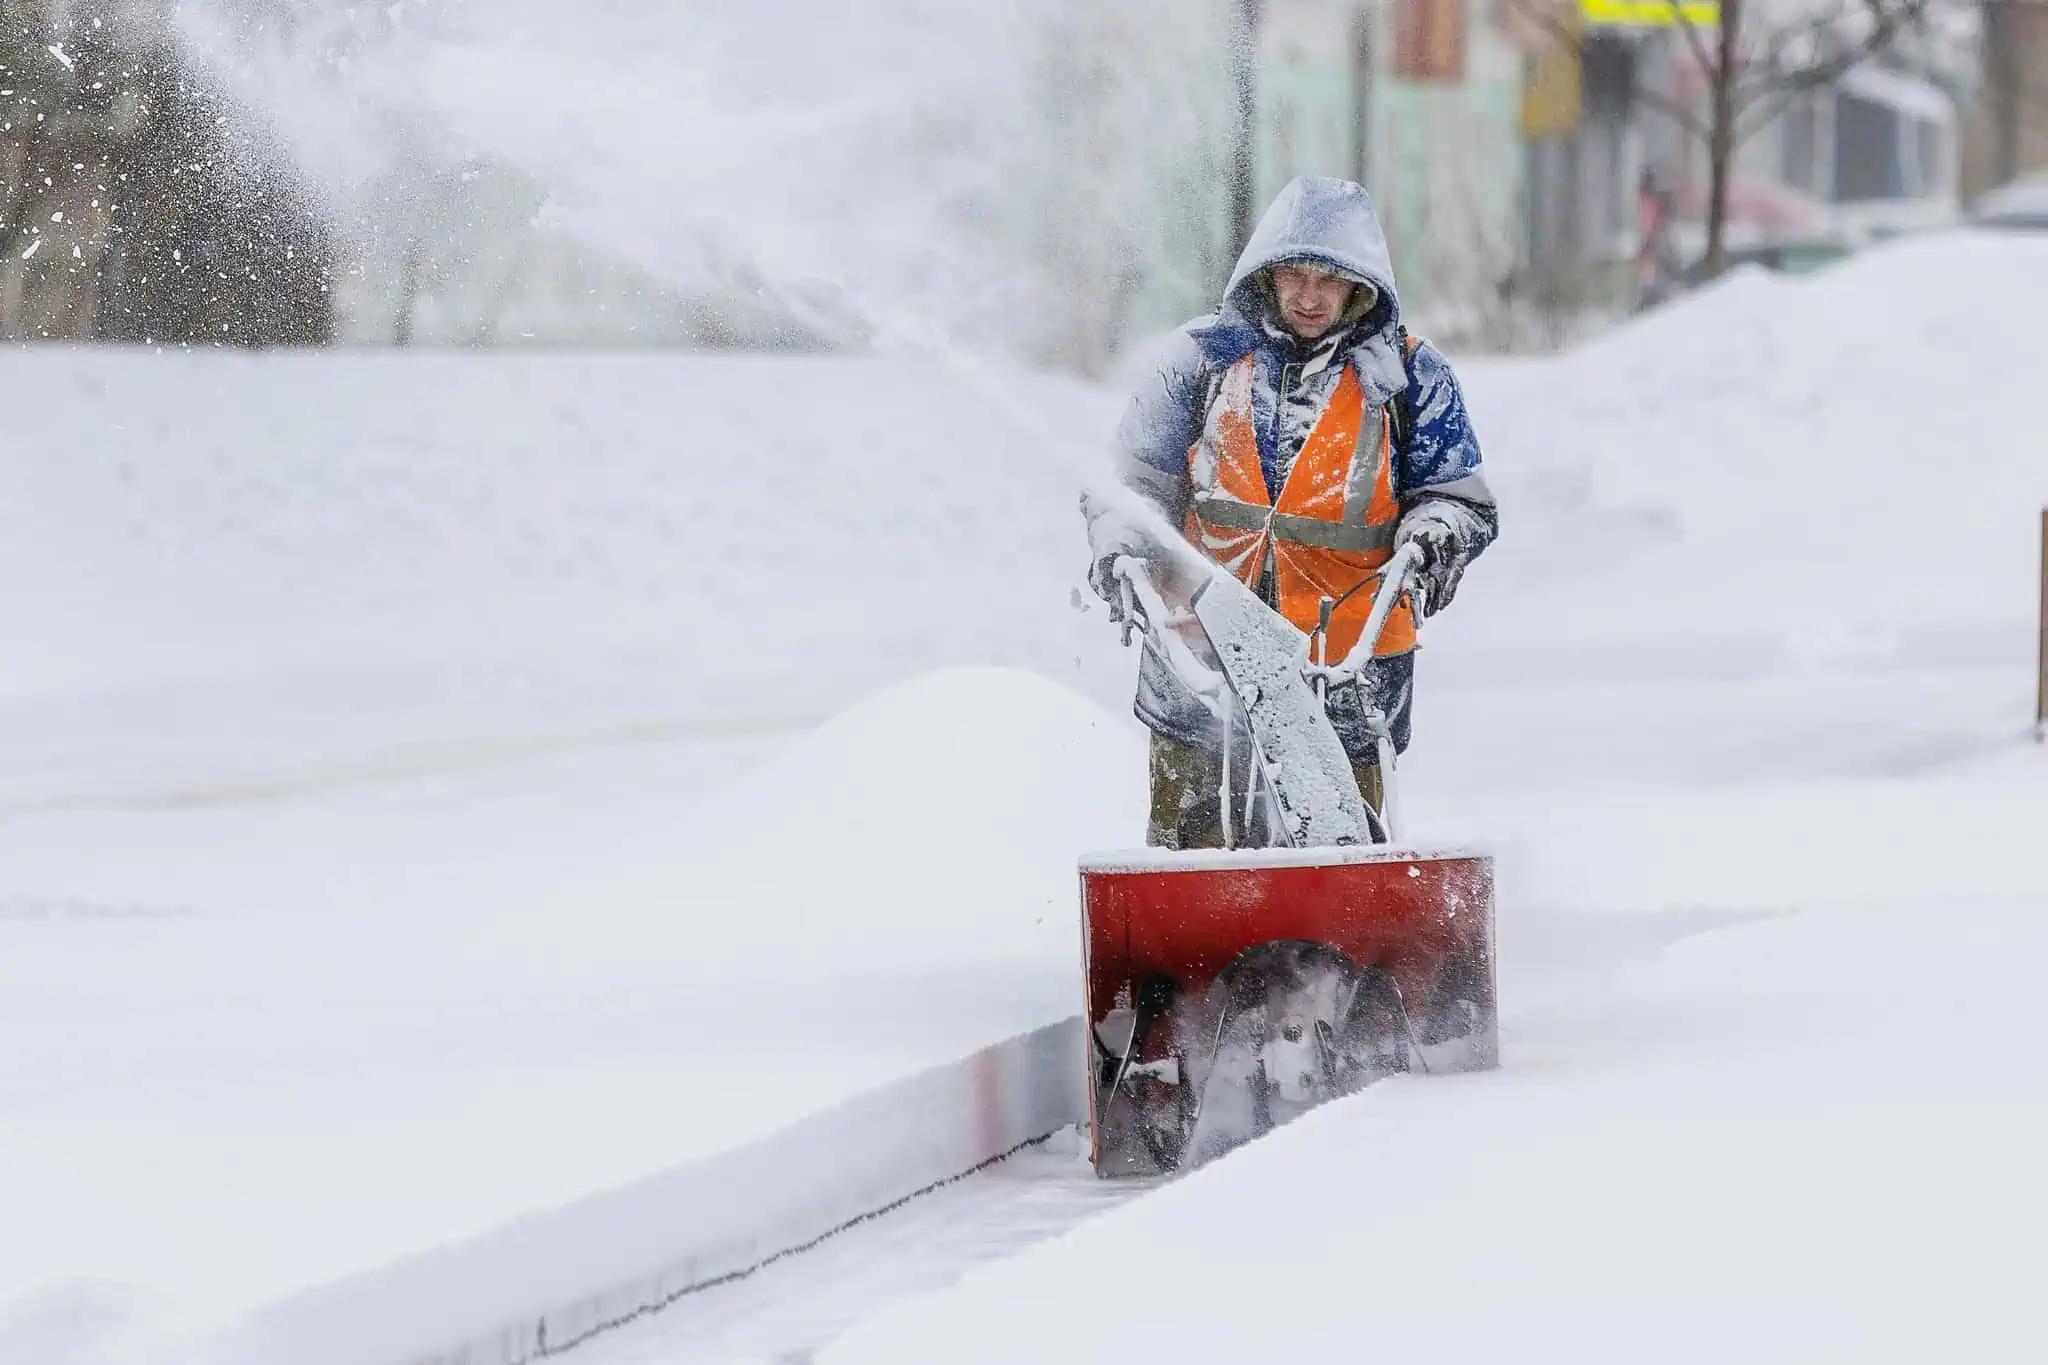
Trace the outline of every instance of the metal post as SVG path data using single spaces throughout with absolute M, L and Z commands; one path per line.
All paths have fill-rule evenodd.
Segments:
M 2048 507 L 2043 507 L 2041 524 L 2041 569 L 2036 728 L 2035 733 L 2038 742 L 2048 743 Z
M 1372 159 L 1372 109 L 1375 55 L 1372 31 L 1373 11 L 1361 3 L 1353 10 L 1351 18 L 1351 47 L 1350 100 L 1352 107 L 1352 180 L 1371 189 Z
M 1232 719 L 1235 703 L 1226 697 L 1220 717 L 1222 737 L 1218 807 L 1221 847 L 1227 851 L 1235 848 L 1231 804 L 1231 773 Z
M 1232 56 L 1232 76 L 1234 110 L 1229 180 L 1233 245 L 1226 259 L 1226 267 L 1237 258 L 1251 235 L 1256 211 L 1256 115 L 1259 50 L 1263 0 L 1236 0 L 1237 27 Z

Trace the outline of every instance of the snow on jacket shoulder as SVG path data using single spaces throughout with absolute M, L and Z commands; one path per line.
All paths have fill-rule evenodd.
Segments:
M 1414 418 L 1413 429 L 1395 453 L 1394 486 L 1404 505 L 1422 497 L 1454 500 L 1471 513 L 1457 517 L 1468 558 L 1486 548 L 1497 526 L 1492 497 L 1480 472 L 1480 452 L 1457 380 L 1442 355 L 1425 343 L 1404 357 L 1400 302 L 1385 236 L 1367 191 L 1352 182 L 1326 177 L 1299 177 L 1285 187 L 1262 216 L 1235 266 L 1217 310 L 1173 333 L 1127 407 L 1118 433 L 1119 473 L 1125 483 L 1160 506 L 1174 524 L 1180 524 L 1188 501 L 1187 454 L 1199 433 L 1218 373 L 1248 355 L 1259 356 L 1253 406 L 1268 428 L 1279 398 L 1274 391 L 1296 347 L 1271 320 L 1263 272 L 1285 261 L 1312 261 L 1373 287 L 1372 307 L 1347 327 L 1341 348 L 1374 403 L 1385 403 L 1406 391 L 1403 406 Z M 1269 477 L 1284 463 L 1266 449 Z M 1262 432 L 1262 447 L 1273 441 L 1271 430 Z
M 1459 514 L 1454 520 L 1467 560 L 1480 554 L 1498 534 L 1498 510 L 1482 471 L 1480 451 L 1460 386 L 1447 360 L 1426 341 L 1417 346 L 1409 358 L 1408 411 L 1413 414 L 1414 427 L 1395 454 L 1395 491 L 1404 508 L 1432 499 L 1456 502 Z
M 1164 343 L 1153 367 L 1127 404 L 1117 435 L 1118 473 L 1124 484 L 1157 504 L 1176 527 L 1185 516 L 1188 493 L 1187 456 L 1200 431 L 1214 378 L 1222 370 L 1201 339 L 1217 326 L 1217 313 L 1189 322 Z M 1405 408 L 1414 416 L 1413 430 L 1395 452 L 1394 490 L 1404 503 L 1427 496 L 1452 498 L 1484 509 L 1484 530 L 1469 552 L 1475 554 L 1492 540 L 1497 523 L 1481 471 L 1481 454 L 1460 386 L 1449 363 L 1431 344 L 1422 341 L 1408 359 Z
M 1196 336 L 1198 330 L 1214 322 L 1214 314 L 1187 323 L 1164 345 L 1154 367 L 1129 400 L 1116 435 L 1117 473 L 1123 483 L 1160 507 L 1172 525 L 1181 526 L 1189 494 L 1187 458 L 1200 430 L 1214 372 Z

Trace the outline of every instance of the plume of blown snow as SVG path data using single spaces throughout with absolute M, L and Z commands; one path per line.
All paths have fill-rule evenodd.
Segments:
M 344 219 L 367 223 L 415 211 L 411 196 L 444 193 L 449 176 L 479 165 L 505 166 L 543 186 L 549 223 L 685 292 L 801 291 L 860 312 L 882 300 L 978 347 L 1093 364 L 1107 354 L 1160 236 L 1205 220 L 1221 181 L 1198 171 L 1220 144 L 1228 97 L 1223 0 L 1200 0 L 1215 15 L 1191 15 L 1185 0 L 878 0 L 826 7 L 805 0 L 699 0 L 681 7 L 617 0 L 357 4 L 339 0 L 187 0 L 180 21 L 187 44 L 271 126 Z

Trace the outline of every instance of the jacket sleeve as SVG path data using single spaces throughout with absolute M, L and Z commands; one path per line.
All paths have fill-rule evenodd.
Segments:
M 1458 538 L 1464 559 L 1475 558 L 1497 537 L 1498 507 L 1482 471 L 1480 450 L 1459 383 L 1445 358 L 1428 343 L 1421 343 L 1410 358 L 1408 397 L 1415 424 L 1405 448 L 1397 454 L 1395 472 L 1404 516 L 1422 509 L 1449 524 Z
M 1185 516 L 1189 494 L 1187 467 L 1188 452 L 1197 435 L 1208 382 L 1207 364 L 1190 326 L 1179 331 L 1162 349 L 1153 368 L 1128 402 L 1116 438 L 1116 474 L 1125 485 L 1157 505 L 1173 526 L 1180 526 Z

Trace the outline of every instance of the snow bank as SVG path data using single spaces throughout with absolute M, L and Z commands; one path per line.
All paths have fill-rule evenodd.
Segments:
M 2036 1154 L 2048 1135 L 2033 967 L 2048 947 L 2048 761 L 2030 743 L 2036 527 L 2048 480 L 2037 437 L 2038 320 L 2048 302 L 2048 243 L 1959 233 L 1899 243 L 1807 280 L 1744 276 L 1557 361 L 1464 368 L 1505 509 L 1504 538 L 1425 637 L 1407 810 L 1414 833 L 1484 842 L 1499 866 L 1502 1073 L 1387 1084 L 1336 1105 L 952 1290 L 891 1306 L 820 1355 L 834 1365 L 915 1358 L 1002 1361 L 1335 1357 L 1358 1349 L 1447 1360 L 1893 1360 L 2008 1355 L 2032 1330 L 2025 1311 L 2031 1232 L 2048 1212 Z
M 1507 528 L 1486 590 L 1444 622 L 1438 635 L 1497 669 L 1511 651 L 1528 665 L 1592 672 L 1658 660 L 1680 668 L 1769 670 L 1938 660 L 2015 662 L 2033 613 L 2038 508 L 2048 501 L 2048 466 L 2039 441 L 2037 319 L 2048 304 L 2048 239 L 1951 231 L 1900 240 L 1808 277 L 1738 276 L 1556 360 L 1475 372 L 1475 423 L 1506 486 Z M 1508 564 L 1535 592 L 1499 588 Z M 1626 585 L 1602 576 L 1626 567 Z
M 813 1114 L 1074 1013 L 1073 848 L 1129 841 L 1143 812 L 1134 725 L 1043 679 L 1059 677 L 1124 710 L 1131 657 L 1089 647 L 1108 629 L 1071 602 L 1084 554 L 1070 471 L 1041 457 L 1046 431 L 1085 445 L 1111 425 L 1113 402 L 1081 385 L 1004 375 L 1045 426 L 1024 431 L 916 366 L 872 361 L 642 356 L 173 355 L 45 350 L 16 356 L 0 379 L 0 634 L 34 642 L 0 678 L 0 1001 L 0 1201 L 43 1228 L 0 1277 L 9 1341 L 144 1341 L 762 1139 Z M 946 675 L 877 696 L 888 684 L 963 663 L 1031 666 Z M 763 773 L 790 737 L 844 712 Z
M 205 357 L 28 353 L 0 376 L 0 631 L 39 644 L 0 684 L 0 1117 L 9 1204 L 85 1236 L 14 1260 L 0 1355 L 154 1348 L 164 1323 L 208 1322 L 451 1242 L 489 1248 L 507 1222 L 706 1161 L 1074 1012 L 1074 853 L 1129 844 L 1143 811 L 1141 741 L 1123 712 L 1133 657 L 1070 602 L 1082 563 L 1071 476 L 969 394 L 910 364 L 635 357 Z M 1367 1282 L 1379 1341 L 1441 1330 L 1459 1352 L 1553 1339 L 1745 1354 L 1923 1339 L 1913 1296 L 1961 1321 L 1963 1273 L 2009 1304 L 2002 1199 L 2031 1219 L 2038 1187 L 2010 1144 L 2041 1139 L 2023 972 L 2041 949 L 2040 754 L 2017 751 L 2031 699 L 2032 532 L 2042 493 L 2028 341 L 2047 278 L 2039 242 L 1958 236 L 1897 245 L 1808 282 L 1739 280 L 1616 341 L 1550 363 L 1465 367 L 1507 533 L 1426 638 L 1407 813 L 1418 838 L 1490 846 L 1499 864 L 1504 1075 L 1384 1089 L 1323 1114 L 966 1292 L 845 1343 L 846 1357 L 1131 1351 L 1137 1320 L 1192 1353 L 1325 1345 Z M 485 1332 L 609 1295 L 596 1281 L 540 1287 L 471 1305 Z M 1077 438 L 1109 429 L 1112 396 L 1020 377 L 1017 388 Z M 892 679 L 989 661 L 1031 670 L 950 673 L 874 699 L 807 739 L 792 735 Z M 433 1350 L 473 1330 L 396 1309 Z
M 89 1278 L 168 1302 L 168 1321 L 214 1325 L 273 1298 L 462 1239 L 481 1239 L 264 1317 L 253 1358 L 306 1360 L 327 1339 L 413 1356 L 515 1323 L 573 1331 L 654 1284 L 725 1270 L 1072 1119 L 1072 1089 L 1047 1082 L 1045 1027 L 1076 1012 L 1073 849 L 1135 828 L 1143 809 L 1137 736 L 1076 694 L 1016 670 L 978 669 L 931 675 L 861 702 L 757 771 L 706 813 L 687 777 L 693 749 L 664 744 L 542 759 L 484 773 L 147 812 L 53 811 L 0 824 L 9 887 L 66 886 L 66 901 L 13 901 L 0 924 L 0 1028 L 10 1040 L 0 1120 L 8 1201 L 53 1232 L 11 1261 L 9 1329 L 44 1331 L 47 1304 Z M 506 1220 L 560 1208 L 608 1187 L 625 1194 L 493 1234 Z M 755 1191 L 778 1152 L 789 1159 L 779 1203 Z M 634 1241 L 617 1229 L 643 1195 L 656 1214 Z M 705 1190 L 748 1191 L 712 1218 Z M 48 1179 L 53 1151 L 77 1174 L 67 1186 Z
M 695 812 L 689 827 L 622 847 L 622 870 L 587 883 L 580 892 L 611 922 L 676 936 L 676 950 L 718 955 L 722 974 L 767 987 L 846 979 L 857 968 L 866 983 L 892 973 L 987 971 L 1008 983 L 999 993 L 1031 991 L 1035 999 L 1066 999 L 1046 992 L 1072 984 L 1077 949 L 1075 851 L 1142 826 L 1145 796 L 1141 731 L 1076 695 L 1020 670 L 973 669 L 927 676 L 895 688 L 830 721 Z M 677 920 L 678 888 L 688 888 L 691 914 Z M 1058 1015 L 1020 1019 L 1019 1030 L 1063 1016 Z M 901 1000 L 877 986 L 876 999 Z
M 287 1359 L 298 1365 L 351 1365 L 365 1361 L 446 1362 L 450 1365 L 527 1361 L 569 1348 L 687 1296 L 806 1250 L 819 1240 L 1080 1120 L 1086 1103 L 1075 1061 L 1085 1050 L 1077 1018 L 975 1052 L 964 1059 L 883 1085 L 728 1153 L 652 1176 L 303 1295 L 261 1312 L 200 1352 L 200 1359 L 246 1365 Z
M 2009 1353 L 2023 1334 L 2034 1230 L 2048 1210 L 2036 1154 L 2048 1122 L 2031 978 L 2048 934 L 2038 898 L 1873 901 L 1751 918 L 1699 916 L 1574 979 L 1577 990 L 1522 1004 L 1506 1071 L 1483 1077 L 1393 1082 L 1321 1110 L 1157 1193 L 940 1294 L 893 1305 L 820 1356 L 832 1365 L 925 1358 L 1009 1362 L 1337 1356 L 1357 1348 L 1443 1360 L 1892 1361 Z
M 1069 605 L 1083 558 L 1072 474 L 1043 456 L 1047 436 L 1098 449 L 1113 421 L 1113 403 L 1081 386 L 1006 371 L 1000 379 L 1046 426 L 1026 430 L 916 364 L 674 356 L 267 355 L 250 357 L 35 351 L 10 358 L 0 389 L 10 420 L 0 446 L 0 634 L 37 643 L 14 656 L 0 683 L 0 738 L 21 761 L 0 776 L 0 808 L 263 787 L 308 773 L 344 779 L 505 760 L 578 743 L 783 729 L 830 715 L 869 690 L 935 667 L 988 663 L 1028 666 L 1122 705 L 1124 661 L 1092 647 L 1103 627 Z
M 0 1207 L 6 1210 L 8 1234 L 0 1239 L 0 1348 L 8 1360 L 74 1362 L 130 1359 L 140 1345 L 182 1327 L 177 1298 L 190 1288 L 180 1275 L 181 1249 L 163 1228 L 61 1154 L 0 1127 Z

